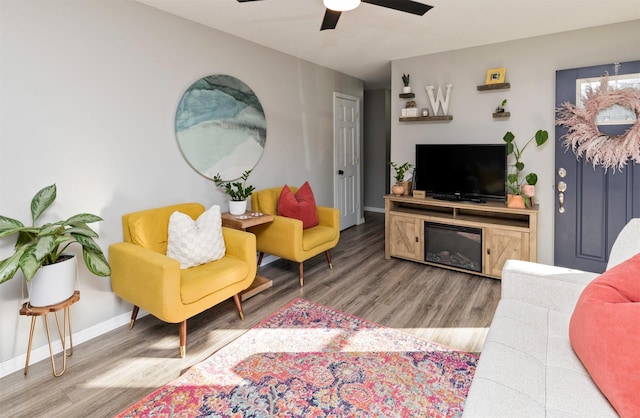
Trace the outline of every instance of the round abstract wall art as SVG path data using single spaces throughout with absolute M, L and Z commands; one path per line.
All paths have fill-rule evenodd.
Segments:
M 240 80 L 228 75 L 211 75 L 198 80 L 187 89 L 180 100 L 176 113 L 175 128 L 178 145 L 185 159 L 197 172 L 210 179 L 219 173 L 223 180 L 233 180 L 239 178 L 244 171 L 254 168 L 262 155 L 266 141 L 266 120 L 262 105 L 252 90 Z

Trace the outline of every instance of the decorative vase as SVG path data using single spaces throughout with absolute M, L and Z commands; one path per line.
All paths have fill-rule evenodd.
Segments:
M 64 301 L 73 295 L 74 291 L 74 282 L 77 274 L 76 263 L 76 258 L 74 254 L 62 254 L 63 260 L 53 264 L 43 266 L 33 277 L 28 285 L 29 297 L 29 302 L 32 307 L 43 307 L 57 304 Z
M 405 191 L 405 187 L 400 183 L 396 183 L 398 184 L 393 185 L 391 189 L 392 194 L 393 194 L 396 196 L 401 196 L 403 195 Z
M 522 185 L 522 190 L 525 195 L 531 198 L 535 196 L 535 186 L 533 185 L 525 184 L 527 185 Z
M 403 93 L 411 93 L 411 87 L 409 86 L 404 86 L 402 90 Z
M 518 195 L 508 194 L 507 197 L 507 207 L 512 208 L 525 208 L 524 196 Z
M 247 204 L 246 200 L 239 201 L 235 201 L 231 200 L 230 202 L 229 200 L 229 211 L 231 215 L 244 215 L 246 211 Z

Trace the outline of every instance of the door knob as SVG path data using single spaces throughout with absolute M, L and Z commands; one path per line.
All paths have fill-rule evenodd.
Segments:
M 564 203 L 564 196 L 565 198 L 564 192 L 565 192 L 567 188 L 567 184 L 563 181 L 559 181 L 557 185 L 558 192 L 559 192 L 558 196 L 558 200 L 559 204 L 558 210 L 561 214 L 565 212 Z
M 341 175 L 345 174 L 344 173 L 344 171 L 342 170 L 338 170 L 338 174 Z
M 560 181 L 559 183 L 558 181 L 557 187 L 558 191 L 562 193 L 566 191 L 567 187 L 567 185 L 564 181 Z

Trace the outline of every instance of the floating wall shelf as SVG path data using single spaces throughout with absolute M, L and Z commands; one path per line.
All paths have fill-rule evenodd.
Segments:
M 498 83 L 496 84 L 481 85 L 477 86 L 477 91 L 487 91 L 494 90 L 509 89 L 510 87 L 510 83 Z
M 427 122 L 432 121 L 449 121 L 453 119 L 453 115 L 447 115 L 445 116 L 430 116 L 408 117 L 400 117 L 399 120 L 400 122 L 404 122 L 425 121 Z
M 401 98 L 415 98 L 415 94 L 413 93 L 400 93 L 399 96 Z
M 510 112 L 495 112 L 497 113 L 493 113 L 493 118 L 506 118 L 510 117 Z

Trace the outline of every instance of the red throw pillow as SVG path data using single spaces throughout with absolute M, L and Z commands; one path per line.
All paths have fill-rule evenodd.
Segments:
M 294 195 L 286 184 L 281 191 L 278 203 L 278 215 L 301 220 L 303 224 L 304 229 L 318 225 L 319 223 L 316 205 L 313 193 L 308 182 L 305 182 L 297 191 Z
M 607 271 L 591 282 L 582 293 L 571 317 L 569 333 L 571 343 L 574 350 L 598 387 L 616 410 L 623 417 L 640 417 L 640 356 L 637 352 L 640 348 L 640 253 L 633 257 Z

